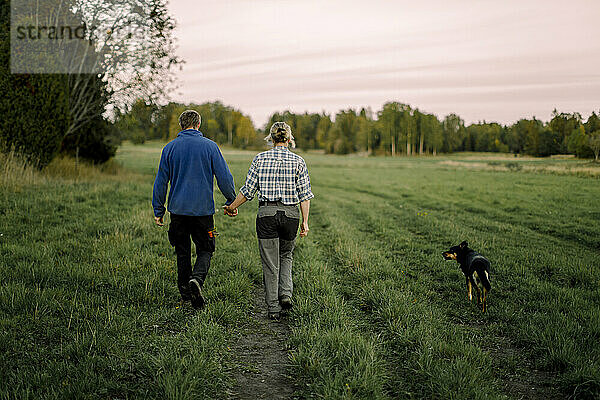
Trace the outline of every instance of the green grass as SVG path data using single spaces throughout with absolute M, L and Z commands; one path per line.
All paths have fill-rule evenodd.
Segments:
M 252 247 L 239 240 L 221 243 L 219 257 L 215 258 L 206 290 L 210 305 L 205 312 L 195 313 L 189 306 L 178 308 L 178 293 L 174 283 L 176 273 L 173 252 L 166 239 L 166 229 L 153 226 L 150 202 L 152 179 L 150 175 L 132 174 L 129 180 L 115 182 L 111 176 L 99 181 L 74 183 L 45 179 L 16 191 L 1 190 L 0 213 L 0 280 L 0 398 L 113 398 L 140 397 L 177 399 L 192 398 L 217 398 L 231 382 L 225 371 L 228 358 L 227 342 L 241 321 L 245 320 L 252 282 L 258 273 L 258 260 L 249 265 L 245 260 L 255 260 Z M 244 225 L 238 224 L 227 228 L 228 234 L 242 233 Z
M 422 159 L 341 157 L 306 154 L 315 196 L 311 210 L 311 234 L 297 243 L 294 272 L 296 306 L 291 316 L 294 377 L 306 398 L 514 398 L 549 397 L 595 398 L 600 395 L 600 212 L 600 185 L 595 172 L 585 173 L 577 160 L 493 159 L 477 154 Z M 237 219 L 216 215 L 216 224 L 221 233 L 206 287 L 209 308 L 198 314 L 188 307 L 178 308 L 174 258 L 165 231 L 152 225 L 151 188 L 162 144 L 150 143 L 143 146 L 124 145 L 116 160 L 133 173 L 115 178 L 81 180 L 31 179 L 21 188 L 8 187 L 0 193 L 0 365 L 0 398 L 68 398 L 83 394 L 90 398 L 222 398 L 231 383 L 231 369 L 236 367 L 228 348 L 246 320 L 254 285 L 262 281 L 254 231 L 255 202 L 243 206 Z M 455 262 L 444 262 L 440 252 L 464 239 L 492 261 L 492 287 L 486 315 L 467 301 L 464 280 Z M 223 150 L 239 187 L 254 153 Z

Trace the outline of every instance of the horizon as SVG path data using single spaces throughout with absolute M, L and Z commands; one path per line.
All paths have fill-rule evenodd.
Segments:
M 419 4 L 372 2 L 367 9 L 360 3 L 335 0 L 321 4 L 317 2 L 230 1 L 221 3 L 173 0 L 169 6 L 177 23 L 177 54 L 187 62 L 176 74 L 181 86 L 170 100 L 187 104 L 219 100 L 249 115 L 257 128 L 263 128 L 272 113 L 288 110 L 297 114 L 325 112 L 332 115 L 342 109 L 370 107 L 376 112 L 385 102 L 396 101 L 442 118 L 451 113 L 457 114 L 468 124 L 486 121 L 509 125 L 524 117 L 548 121 L 553 110 L 588 116 L 600 107 L 600 45 L 595 38 L 600 37 L 600 28 L 593 21 L 600 12 L 600 4 L 584 0 L 547 3 L 537 0 L 522 4 L 513 0 L 498 5 L 468 0 L 450 5 L 438 0 L 431 0 Z

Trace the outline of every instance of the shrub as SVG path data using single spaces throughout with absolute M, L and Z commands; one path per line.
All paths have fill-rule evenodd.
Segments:
M 100 115 L 89 123 L 82 127 L 75 135 L 65 138 L 62 144 L 61 153 L 72 157 L 76 157 L 99 163 L 103 163 L 107 161 L 116 154 L 117 147 L 121 143 L 118 132 L 113 124 L 105 120 Z
M 10 73 L 10 42 L 9 38 L 10 30 L 10 2 L 4 0 L 0 5 L 0 91 L 3 95 L 0 100 L 0 151 L 5 152 L 13 150 L 31 163 L 40 166 L 47 165 L 60 149 L 61 135 L 68 126 L 68 83 L 66 76 L 56 75 L 16 75 Z
M 504 165 L 510 170 L 513 171 L 519 171 L 523 168 L 521 164 L 516 162 L 509 162 Z

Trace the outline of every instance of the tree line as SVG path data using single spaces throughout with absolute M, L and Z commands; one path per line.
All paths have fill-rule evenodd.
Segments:
M 114 125 L 121 134 L 121 138 L 137 144 L 143 143 L 147 140 L 172 140 L 181 129 L 178 120 L 181 113 L 186 110 L 191 109 L 197 111 L 201 116 L 201 130 L 205 136 L 221 144 L 227 144 L 231 146 L 241 148 L 256 147 L 260 145 L 259 135 L 250 118 L 231 106 L 227 106 L 218 101 L 205 103 L 200 105 L 194 104 L 183 104 L 171 102 L 164 106 L 148 103 L 138 98 L 131 106 L 127 112 L 117 112 L 114 119 Z
M 440 119 L 434 114 L 423 112 L 406 104 L 395 102 L 385 103 L 381 109 L 375 113 L 369 108 L 340 110 L 335 116 L 325 113 L 307 113 L 298 114 L 287 111 L 273 113 L 262 130 L 255 128 L 250 118 L 239 110 L 218 102 L 186 105 L 172 102 L 164 106 L 148 104 L 142 100 L 137 100 L 128 111 L 117 115 L 114 123 L 123 138 L 141 143 L 148 139 L 170 140 L 179 132 L 178 117 L 184 109 L 195 109 L 202 117 L 201 132 L 218 143 L 241 148 L 260 148 L 264 143 L 262 139 L 274 121 L 284 121 L 291 126 L 298 147 L 304 150 L 323 150 L 329 154 L 363 153 L 373 155 L 419 155 L 458 152 L 462 151 L 515 153 L 536 156 L 548 156 L 556 154 L 572 154 L 582 158 L 598 157 L 600 150 L 600 117 L 594 112 L 584 121 L 580 113 L 564 113 L 554 110 L 550 121 L 544 122 L 535 118 L 520 120 L 509 126 L 485 121 L 466 125 L 463 119 L 453 113 Z

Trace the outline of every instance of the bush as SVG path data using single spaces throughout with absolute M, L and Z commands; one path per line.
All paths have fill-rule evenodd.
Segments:
M 10 3 L 4 0 L 0 5 L 0 91 L 3 95 L 0 100 L 0 151 L 5 152 L 13 150 L 24 157 L 27 161 L 40 167 L 48 164 L 59 151 L 63 133 L 68 125 L 68 83 L 66 76 L 56 75 L 16 75 L 10 73 L 10 42 L 9 38 L 10 30 Z
M 66 78 L 56 75 L 11 75 L 6 60 L 0 60 L 0 92 L 11 95 L 0 97 L 0 151 L 5 152 L 12 150 L 21 155 L 29 162 L 40 167 L 47 165 L 58 152 L 60 148 L 63 133 L 68 127 L 68 99 L 66 87 Z M 0 53 L 4 53 L 5 49 L 0 49 Z
M 62 74 L 11 74 L 9 58 L 10 54 L 9 28 L 10 14 L 9 2 L 0 2 L 0 92 L 4 94 L 0 99 L 0 152 L 13 151 L 30 164 L 42 168 L 49 164 L 54 157 L 61 151 L 67 154 L 76 155 L 97 162 L 104 162 L 114 155 L 119 142 L 118 134 L 110 123 L 102 118 L 106 101 L 105 84 L 100 77 L 93 76 L 90 81 L 94 98 L 92 102 L 96 108 L 90 113 L 97 116 L 66 138 L 64 137 L 72 121 L 70 114 L 70 97 L 69 76 Z
M 519 171 L 523 168 L 521 164 L 517 162 L 509 162 L 504 165 L 510 170 L 513 171 Z
M 99 163 L 103 163 L 107 161 L 116 154 L 116 151 L 120 141 L 117 131 L 113 124 L 105 120 L 100 115 L 82 128 L 76 135 L 70 136 L 63 141 L 62 146 L 61 153 L 73 157 L 77 157 Z

